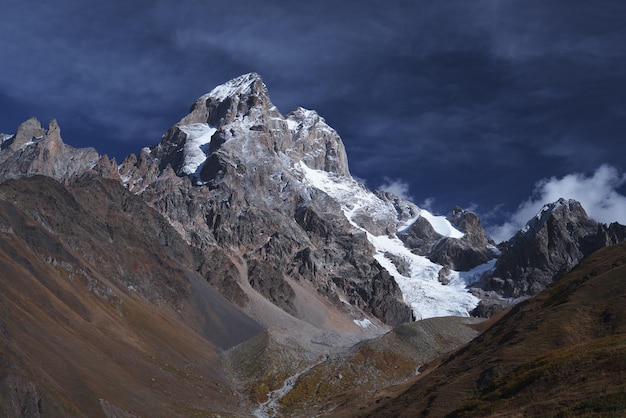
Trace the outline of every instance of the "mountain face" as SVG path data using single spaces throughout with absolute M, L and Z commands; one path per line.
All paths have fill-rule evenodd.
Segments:
M 444 237 L 436 243 L 428 256 L 432 261 L 443 265 L 455 270 L 464 271 L 468 271 L 480 265 L 487 263 L 496 256 L 497 250 L 492 239 L 487 236 L 478 217 L 472 212 L 456 207 L 445 217 L 465 235 L 457 239 L 450 237 Z
M 506 297 L 515 297 L 537 294 L 577 265 L 584 257 L 601 248 L 625 240 L 624 228 L 617 224 L 607 226 L 590 219 L 578 201 L 561 199 L 554 203 L 547 205 L 512 238 L 501 246 L 502 253 L 498 258 L 492 274 L 486 280 L 485 287 L 495 291 Z
M 303 411 L 329 412 L 353 399 L 368 399 L 364 394 L 413 377 L 422 365 L 477 336 L 475 319 L 443 318 L 414 322 L 426 318 L 470 315 L 481 300 L 467 290 L 470 284 L 483 287 L 476 295 L 495 295 L 496 299 L 534 294 L 562 276 L 594 250 L 625 239 L 626 228 L 617 224 L 606 226 L 589 219 L 577 202 L 563 200 L 548 206 L 510 241 L 496 248 L 475 214 L 456 207 L 447 217 L 437 216 L 391 193 L 370 191 L 351 177 L 343 144 L 337 133 L 314 111 L 299 108 L 283 116 L 273 104 L 259 75 L 252 73 L 233 79 L 197 99 L 186 116 L 168 130 L 158 143 L 117 163 L 91 149 L 77 149 L 63 143 L 55 120 L 45 130 L 35 118 L 22 123 L 14 135 L 0 135 L 0 279 L 3 283 L 0 329 L 0 408 L 12 416 L 184 416 L 206 414 L 302 415 Z M 325 400 L 321 393 L 336 393 L 336 398 Z
M 132 156 L 121 163 L 118 171 L 124 184 L 170 220 L 188 242 L 201 249 L 218 248 L 227 258 L 235 260 L 246 278 L 237 272 L 227 282 L 214 278 L 230 288 L 231 297 L 250 304 L 246 288 L 250 287 L 286 312 L 310 323 L 303 311 L 299 311 L 299 286 L 313 287 L 320 297 L 338 306 L 354 320 L 369 318 L 375 323 L 395 325 L 412 319 L 444 314 L 467 315 L 478 300 L 466 292 L 463 281 L 457 275 L 447 281 L 453 284 L 446 287 L 439 282 L 441 266 L 408 249 L 399 238 L 404 230 L 426 219 L 438 223 L 443 231 L 439 237 L 464 235 L 442 217 L 435 217 L 411 203 L 392 196 L 371 193 L 350 176 L 344 146 L 336 132 L 315 112 L 299 108 L 283 116 L 270 101 L 267 89 L 257 74 L 249 74 L 230 81 L 198 99 L 186 116 L 166 133 L 158 145 L 143 150 L 138 157 Z M 426 283 L 417 287 L 414 281 Z

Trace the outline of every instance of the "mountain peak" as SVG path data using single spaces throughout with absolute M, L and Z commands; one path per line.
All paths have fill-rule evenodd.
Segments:
M 237 119 L 242 119 L 247 116 L 251 119 L 259 119 L 259 117 L 278 117 L 280 114 L 270 100 L 268 91 L 260 76 L 256 73 L 249 73 L 230 80 L 223 84 L 216 87 L 208 93 L 200 97 L 191 108 L 190 113 L 181 120 L 177 125 L 187 125 L 195 123 L 207 123 L 218 128 L 231 123 Z
M 534 217 L 524 226 L 520 232 L 524 234 L 531 232 L 536 233 L 541 230 L 548 220 L 552 217 L 556 217 L 562 219 L 567 219 L 573 222 L 585 222 L 592 221 L 580 203 L 573 199 L 567 199 L 561 198 L 555 202 L 545 204 L 535 217 Z
M 494 290 L 506 296 L 514 297 L 537 294 L 555 280 L 557 280 L 574 267 L 584 257 L 599 248 L 597 243 L 599 234 L 604 230 L 598 223 L 589 217 L 579 202 L 575 200 L 560 199 L 557 201 L 546 205 L 512 238 L 501 246 L 502 252 L 496 263 L 489 285 Z
M 252 72 L 232 79 L 223 84 L 216 87 L 208 93 L 200 98 L 204 100 L 209 100 L 222 101 L 229 97 L 236 96 L 262 94 L 267 95 L 267 89 L 260 75 L 254 72 Z

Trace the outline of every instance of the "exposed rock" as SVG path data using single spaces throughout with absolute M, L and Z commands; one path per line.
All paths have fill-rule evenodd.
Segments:
M 495 246 L 492 240 L 488 238 L 477 216 L 472 212 L 455 207 L 447 217 L 451 224 L 465 234 L 460 238 L 443 236 L 437 232 L 426 218 L 420 217 L 407 229 L 401 232 L 399 236 L 403 241 L 414 253 L 427 256 L 432 261 L 453 270 L 462 271 L 467 271 L 492 259 L 495 255 Z
M 472 212 L 455 207 L 447 217 L 450 222 L 466 235 L 459 239 L 446 237 L 437 242 L 428 257 L 435 262 L 459 271 L 467 271 L 477 266 L 485 263 L 495 257 L 495 244 L 486 234 L 478 217 Z
M 44 130 L 37 119 L 31 118 L 20 125 L 16 133 L 12 138 L 2 142 L 0 153 L 0 181 L 8 179 L 37 175 L 42 175 L 54 178 L 60 181 L 68 181 L 86 172 L 95 166 L 100 158 L 96 150 L 92 148 L 84 148 L 78 149 L 64 144 L 60 136 L 60 129 L 55 119 L 50 122 L 48 128 Z
M 415 253 L 421 255 L 429 255 L 433 250 L 437 243 L 444 239 L 444 237 L 436 232 L 431 224 L 424 217 L 420 217 L 410 226 L 411 227 L 399 236 L 407 246 Z
M 326 124 L 324 119 L 315 112 L 300 107 L 286 115 L 287 122 L 293 133 L 293 145 L 289 151 L 290 157 L 296 160 L 300 159 L 311 168 L 322 170 L 342 176 L 349 176 L 348 162 L 346 153 L 342 142 L 335 131 Z
M 491 290 L 487 291 L 476 287 L 471 289 L 471 293 L 480 298 L 481 300 L 477 306 L 471 313 L 472 316 L 482 318 L 489 318 L 502 311 L 510 308 L 526 298 L 525 297 L 517 298 L 504 298 L 495 291 Z M 502 279 L 494 278 L 496 282 L 500 281 Z
M 485 279 L 485 289 L 494 291 L 506 297 L 514 297 L 537 294 L 573 268 L 587 255 L 598 249 L 625 240 L 624 227 L 618 224 L 613 224 L 608 227 L 590 219 L 578 201 L 561 199 L 554 203 L 545 205 L 539 213 L 527 223 L 525 227 L 512 238 L 500 246 L 502 251 L 495 265 L 493 273 Z
M 17 376 L 9 375 L 4 380 L 4 392 L 10 408 L 8 411 L 3 411 L 12 417 L 21 418 L 33 418 L 42 417 L 44 412 L 42 406 L 42 400 L 37 387 L 34 383 Z

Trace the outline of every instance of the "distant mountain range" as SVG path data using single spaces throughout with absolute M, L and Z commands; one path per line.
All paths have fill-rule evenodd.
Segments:
M 561 200 L 547 206 L 508 242 L 497 245 L 486 235 L 476 214 L 456 207 L 446 216 L 437 216 L 391 193 L 369 190 L 351 177 L 342 140 L 317 112 L 299 108 L 283 116 L 272 103 L 259 75 L 251 73 L 232 80 L 196 100 L 188 115 L 167 131 L 158 143 L 118 163 L 92 149 L 77 149 L 63 143 L 55 120 L 45 129 L 34 117 L 20 125 L 15 134 L 0 135 L 0 278 L 2 282 L 0 336 L 0 407 L 6 416 L 198 416 L 214 414 L 242 416 L 317 415 L 341 410 L 353 415 L 356 400 L 368 404 L 369 394 L 412 379 L 425 364 L 473 339 L 490 323 L 472 317 L 488 317 L 546 289 L 597 250 L 625 240 L 626 227 L 618 224 L 604 225 L 589 218 L 578 202 Z M 511 323 L 518 305 L 505 318 Z

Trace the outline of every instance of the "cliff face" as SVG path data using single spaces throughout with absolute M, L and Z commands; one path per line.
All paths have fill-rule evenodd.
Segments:
M 623 228 L 616 224 L 609 226 L 598 223 L 589 217 L 578 201 L 561 199 L 555 203 L 547 205 L 520 231 L 510 240 L 501 246 L 502 253 L 498 258 L 493 272 L 487 280 L 485 284 L 488 289 L 492 289 L 505 296 L 514 297 L 537 294 L 577 265 L 584 257 L 601 248 L 624 240 Z

